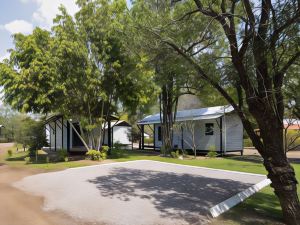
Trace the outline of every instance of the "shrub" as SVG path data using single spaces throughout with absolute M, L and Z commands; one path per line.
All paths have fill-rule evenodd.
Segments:
M 153 144 L 153 140 L 154 142 L 153 138 L 149 137 L 150 138 L 145 138 L 144 140 L 146 144 Z
M 28 164 L 32 162 L 31 157 L 27 156 L 29 157 L 25 157 L 24 159 L 26 163 L 27 164 Z
M 175 150 L 177 151 L 172 151 L 171 154 L 172 157 L 175 158 L 179 158 L 180 156 L 179 150 Z
M 10 149 L 6 151 L 8 152 L 7 153 L 9 157 L 11 157 L 13 153 L 11 149 Z
M 114 149 L 122 149 L 122 147 L 123 145 L 119 142 L 118 141 L 113 144 Z M 107 147 L 107 151 L 106 152 L 108 151 L 109 147 L 108 146 L 104 146 L 103 145 L 101 150 L 103 150 L 103 147 L 106 148 Z
M 218 157 L 216 156 L 218 155 L 216 151 L 216 147 L 215 146 L 211 146 L 210 145 L 209 150 L 207 154 L 207 157 L 212 158 Z
M 68 161 L 68 153 L 66 149 L 61 149 L 57 151 L 58 155 L 57 153 L 58 159 L 60 161 L 66 161 L 64 162 Z
M 250 138 L 245 138 L 244 141 L 244 147 L 253 147 L 253 144 Z
M 104 161 L 107 157 L 107 152 L 109 151 L 109 147 L 107 146 L 102 146 L 101 151 L 101 157 Z
M 94 150 L 89 150 L 86 154 L 87 158 L 91 160 L 99 160 L 103 157 L 100 156 L 102 156 L 100 151 Z

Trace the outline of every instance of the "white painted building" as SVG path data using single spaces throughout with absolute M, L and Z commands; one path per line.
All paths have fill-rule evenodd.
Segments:
M 77 132 L 81 135 L 83 131 L 79 123 L 80 122 L 67 120 L 61 115 L 55 115 L 48 118 L 45 125 L 46 131 L 46 135 L 49 145 L 50 150 L 66 149 L 70 152 L 76 152 L 87 151 Z M 119 143 L 126 146 L 132 147 L 131 138 L 131 125 L 124 121 L 120 121 L 111 121 L 109 125 L 106 126 L 105 133 L 103 139 L 103 144 L 113 147 L 113 143 Z M 91 143 L 86 143 L 89 145 Z M 96 130 L 100 130 L 99 128 Z M 74 127 L 76 130 L 75 132 Z
M 243 126 L 239 117 L 231 106 L 218 106 L 214 107 L 177 111 L 176 120 L 173 130 L 173 149 L 192 149 L 195 143 L 197 151 L 201 152 L 202 151 L 206 152 L 213 148 L 219 153 L 224 154 L 227 152 L 231 152 L 238 151 L 243 152 Z M 160 118 L 160 113 L 148 116 L 138 122 L 138 124 L 143 132 L 145 125 L 153 125 L 153 133 L 154 139 L 153 148 L 158 149 L 162 146 L 162 128 Z M 192 137 L 194 132 L 194 142 Z

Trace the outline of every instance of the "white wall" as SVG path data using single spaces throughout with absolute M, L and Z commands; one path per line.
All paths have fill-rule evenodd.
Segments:
M 56 136 L 55 133 L 55 122 L 53 122 L 50 123 L 46 125 L 47 129 L 47 139 L 52 150 L 54 150 L 55 148 L 55 135 L 56 137 L 56 149 L 61 149 L 63 148 L 67 149 L 67 121 L 65 120 L 64 119 L 63 134 L 64 137 L 62 137 L 62 123 L 61 125 L 62 120 L 61 119 L 57 121 L 56 120 L 57 125 L 56 126 Z M 63 139 L 63 144 L 62 142 Z
M 131 143 L 131 142 L 128 137 L 128 135 L 131 135 L 131 127 L 125 126 L 117 126 L 113 127 L 113 143 L 119 142 L 120 143 L 126 145 L 130 145 Z
M 133 143 L 128 139 L 128 133 L 131 134 L 131 130 L 132 128 L 128 126 L 115 126 L 111 129 L 113 129 L 113 133 L 112 135 L 113 139 L 113 143 L 119 142 L 120 143 L 125 145 L 129 145 Z M 106 129 L 105 131 L 104 144 L 107 145 L 108 143 L 108 130 Z
M 215 119 L 211 119 L 207 120 L 195 121 L 195 140 L 196 146 L 198 150 L 210 150 L 211 146 L 215 146 L 215 151 L 220 151 L 221 147 L 220 127 L 220 118 Z M 222 139 L 223 149 L 224 151 L 225 143 L 225 126 L 226 128 L 226 136 L 227 134 L 226 143 L 226 151 L 243 150 L 243 126 L 237 114 L 227 114 L 222 122 L 223 135 Z M 183 137 L 184 141 L 183 146 L 184 149 L 192 149 L 193 144 L 191 132 L 187 125 L 185 125 L 183 131 Z M 179 150 L 182 148 L 182 136 L 181 131 L 175 128 L 173 135 L 173 146 L 177 145 Z M 158 141 L 158 127 L 162 125 L 156 123 L 154 127 L 155 131 L 155 147 L 159 149 L 162 145 L 162 141 Z M 205 135 L 205 124 L 210 123 L 214 124 L 214 131 L 213 135 Z
M 226 142 L 225 139 L 225 132 L 223 134 L 223 149 L 227 151 L 242 150 L 243 148 L 243 126 L 241 121 L 237 114 L 228 114 L 225 116 L 225 120 L 223 117 L 223 131 L 225 131 L 225 123 L 226 121 Z M 225 141 L 226 143 L 226 150 L 225 147 Z

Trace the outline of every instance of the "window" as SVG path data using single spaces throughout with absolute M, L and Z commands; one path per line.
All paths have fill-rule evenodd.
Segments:
M 158 128 L 158 141 L 162 141 L 162 130 L 160 125 Z
M 205 126 L 205 135 L 214 135 L 214 124 L 212 123 L 206 123 Z

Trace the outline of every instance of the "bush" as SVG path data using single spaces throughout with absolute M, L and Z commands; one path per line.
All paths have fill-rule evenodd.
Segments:
M 102 146 L 101 151 L 94 150 L 90 150 L 86 153 L 87 159 L 94 160 L 101 160 L 101 159 L 105 160 L 107 157 L 107 153 L 109 149 L 109 147 L 107 146 Z
M 122 147 L 123 145 L 119 142 L 118 141 L 113 144 L 114 149 L 122 149 Z M 104 146 L 103 145 L 101 150 L 103 150 L 103 147 L 106 149 L 107 147 L 107 149 L 106 153 L 108 151 L 109 147 L 108 146 Z
M 32 162 L 31 157 L 27 156 L 29 157 L 25 157 L 24 159 L 26 163 L 27 164 L 28 164 Z
M 101 157 L 104 161 L 107 157 L 107 152 L 109 151 L 109 147 L 107 146 L 102 146 L 101 151 Z
M 171 154 L 172 157 L 175 158 L 179 158 L 180 156 L 179 150 L 175 150 L 177 151 L 172 151 Z
M 58 155 L 57 153 L 58 159 L 58 161 L 64 161 L 64 162 L 68 161 L 68 153 L 66 149 L 61 149 L 57 151 Z
M 6 151 L 8 152 L 7 153 L 10 158 L 13 154 L 12 150 L 10 149 Z
M 103 157 L 101 157 L 101 152 L 96 150 L 89 150 L 86 154 L 87 158 L 91 160 L 96 160 L 94 161 L 99 160 Z
M 150 138 L 145 138 L 144 140 L 146 144 L 153 144 L 153 140 L 154 142 L 153 138 L 149 137 Z
M 216 147 L 215 146 L 211 146 L 210 145 L 209 150 L 206 156 L 210 158 L 214 158 L 218 156 L 216 155 L 218 155 L 216 151 Z
M 252 142 L 250 138 L 245 138 L 244 141 L 244 147 L 253 147 L 253 146 Z

